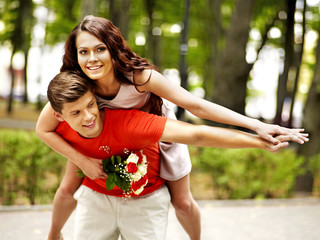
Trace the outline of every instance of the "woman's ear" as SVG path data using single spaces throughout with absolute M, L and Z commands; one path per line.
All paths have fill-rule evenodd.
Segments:
M 62 122 L 65 121 L 62 116 L 63 115 L 59 113 L 55 111 L 54 110 L 54 115 L 57 120 Z

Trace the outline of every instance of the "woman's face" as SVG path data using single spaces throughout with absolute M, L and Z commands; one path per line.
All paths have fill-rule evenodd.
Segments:
M 113 73 L 113 69 L 112 58 L 109 51 L 107 47 L 101 40 L 97 38 L 93 35 L 86 31 L 81 31 L 76 39 L 77 54 L 78 58 L 78 63 L 83 71 L 87 76 L 93 80 L 99 80 Z

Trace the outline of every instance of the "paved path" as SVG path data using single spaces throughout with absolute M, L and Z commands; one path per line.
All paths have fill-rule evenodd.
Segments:
M 320 240 L 320 199 L 307 198 L 306 199 L 269 200 L 257 201 L 251 200 L 229 201 L 199 201 L 202 217 L 202 240 Z M 51 206 L 20 207 L 16 206 L 4 207 L 0 206 L 0 240 L 45 240 L 50 223 L 51 213 Z M 169 223 L 166 240 L 183 240 L 188 239 L 183 230 L 176 220 L 172 207 L 169 214 Z M 72 236 L 74 216 L 72 215 L 64 229 L 65 240 L 72 240 Z
M 36 121 L 19 120 L 6 118 L 0 118 L 0 127 L 5 128 L 21 129 L 30 130 L 34 130 L 36 125 Z

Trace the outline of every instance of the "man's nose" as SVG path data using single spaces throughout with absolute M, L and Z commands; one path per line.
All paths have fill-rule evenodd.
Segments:
M 84 117 L 86 121 L 90 121 L 92 117 L 92 113 L 91 115 L 90 111 L 86 110 L 85 112 L 84 110 Z

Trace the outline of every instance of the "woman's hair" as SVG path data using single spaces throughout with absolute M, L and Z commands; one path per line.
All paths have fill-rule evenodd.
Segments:
M 93 92 L 93 85 L 91 80 L 86 77 L 82 77 L 77 74 L 73 72 L 65 71 L 66 72 L 61 72 L 54 77 L 49 84 L 47 92 L 47 96 L 50 103 L 53 109 L 57 112 L 62 113 L 62 110 L 65 103 L 71 103 L 76 101 L 83 96 L 89 91 Z
M 127 74 L 137 70 L 141 71 L 148 68 L 151 69 L 158 70 L 155 66 L 150 64 L 145 58 L 142 58 L 132 51 L 122 36 L 120 30 L 112 24 L 112 22 L 104 18 L 94 16 L 90 15 L 85 17 L 71 32 L 65 44 L 65 52 L 63 58 L 63 64 L 59 71 L 75 71 L 83 76 L 84 74 L 78 63 L 76 40 L 79 33 L 83 31 L 86 31 L 98 38 L 107 46 L 113 61 L 115 78 L 122 84 L 138 85 L 126 78 Z M 158 115 L 162 114 L 161 108 L 162 104 L 162 99 L 151 92 L 150 107 L 150 112 Z

